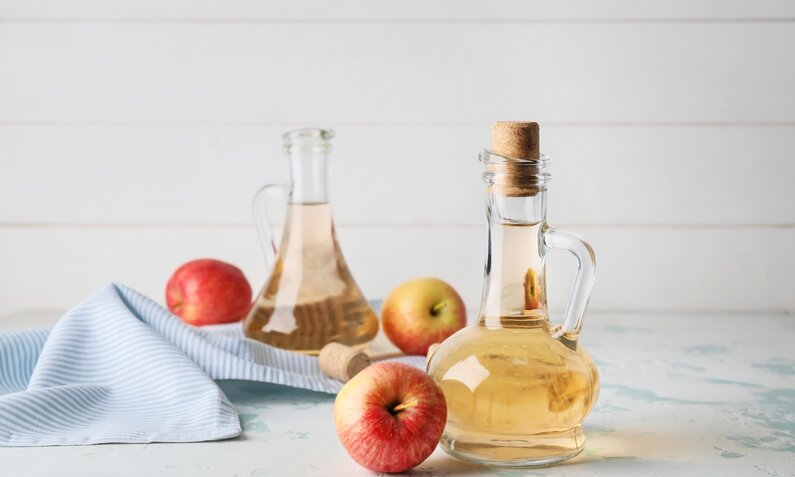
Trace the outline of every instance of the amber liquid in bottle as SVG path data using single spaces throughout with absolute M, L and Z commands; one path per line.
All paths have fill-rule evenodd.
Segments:
M 291 204 L 288 208 L 284 232 L 270 279 L 257 297 L 244 326 L 245 336 L 282 348 L 314 355 L 326 344 L 332 341 L 362 348 L 374 338 L 378 330 L 378 319 L 355 282 L 344 260 L 335 236 L 331 207 L 329 203 Z
M 431 358 L 428 371 L 443 390 L 448 406 L 448 421 L 441 441 L 446 451 L 464 460 L 505 465 L 537 465 L 559 461 L 581 452 L 584 442 L 581 424 L 596 400 L 599 386 L 597 368 L 582 346 L 571 347 L 564 341 L 551 336 L 554 327 L 548 319 L 544 294 L 543 260 L 538 248 L 541 224 L 495 224 L 490 231 L 490 256 L 499 262 L 486 264 L 491 282 L 484 292 L 484 305 L 477 324 L 463 329 L 447 340 Z

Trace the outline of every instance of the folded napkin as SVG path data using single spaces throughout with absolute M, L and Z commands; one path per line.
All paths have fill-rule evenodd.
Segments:
M 0 332 L 0 446 L 78 445 L 104 443 L 189 442 L 223 439 L 240 435 L 241 429 L 236 410 L 213 380 L 230 379 L 261 381 L 335 394 L 343 384 L 322 374 L 315 358 L 279 349 L 244 338 L 240 323 L 209 329 L 189 326 L 150 299 L 122 285 L 111 285 L 92 295 L 67 313 L 51 328 Z M 406 363 L 422 366 L 423 357 L 399 358 Z M 381 337 L 378 346 L 385 346 L 385 339 Z

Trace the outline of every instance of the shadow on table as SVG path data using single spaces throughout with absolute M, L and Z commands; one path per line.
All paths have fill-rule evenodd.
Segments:
M 480 466 L 459 461 L 441 452 L 437 452 L 417 468 L 405 474 L 410 476 L 451 475 L 492 475 L 499 477 L 559 476 L 595 472 L 600 472 L 610 475 L 614 473 L 642 475 L 646 472 L 658 472 L 662 469 L 674 465 L 654 456 L 664 456 L 676 453 L 677 448 L 675 444 L 680 436 L 667 436 L 656 433 L 631 431 L 603 433 L 595 429 L 585 430 L 590 437 L 585 449 L 580 455 L 568 461 L 550 466 L 526 468 L 496 467 Z
M 627 471 L 639 472 L 637 475 L 643 475 L 645 469 L 649 471 L 660 471 L 659 461 L 639 459 L 631 456 L 579 456 L 569 461 L 551 466 L 521 468 L 505 467 L 493 467 L 481 466 L 460 461 L 443 454 L 432 456 L 417 468 L 400 475 L 419 476 L 453 475 L 457 476 L 476 475 L 493 475 L 497 477 L 517 477 L 570 475 L 573 470 L 589 472 L 608 472 Z M 578 471 L 576 475 L 581 475 Z

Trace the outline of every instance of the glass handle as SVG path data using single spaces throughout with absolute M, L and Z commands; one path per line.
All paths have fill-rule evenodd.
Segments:
M 275 198 L 280 198 L 284 200 L 286 193 L 286 186 L 283 184 L 268 184 L 259 189 L 255 195 L 252 203 L 253 209 L 253 215 L 262 247 L 266 263 L 269 268 L 273 267 L 275 262 L 278 245 L 274 236 L 271 221 L 268 212 L 268 204 Z
M 566 309 L 562 325 L 555 336 L 575 345 L 581 329 L 584 312 L 590 298 L 595 278 L 595 256 L 591 246 L 576 234 L 549 228 L 543 234 L 544 245 L 550 249 L 566 250 L 576 257 L 578 264 L 578 269 L 573 288 Z

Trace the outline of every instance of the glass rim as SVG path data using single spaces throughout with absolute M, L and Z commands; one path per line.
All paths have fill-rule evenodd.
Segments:
M 522 167 L 535 167 L 543 170 L 548 166 L 551 161 L 551 158 L 542 153 L 540 155 L 538 159 L 525 159 L 506 156 L 495 153 L 489 149 L 483 149 L 479 155 L 478 161 L 485 165 L 496 164 L 501 164 L 512 165 Z
M 284 149 L 288 152 L 295 150 L 299 150 L 311 152 L 326 152 L 330 150 L 331 146 L 331 141 L 335 136 L 333 129 L 327 128 L 302 128 L 285 132 L 282 136 L 283 144 Z

